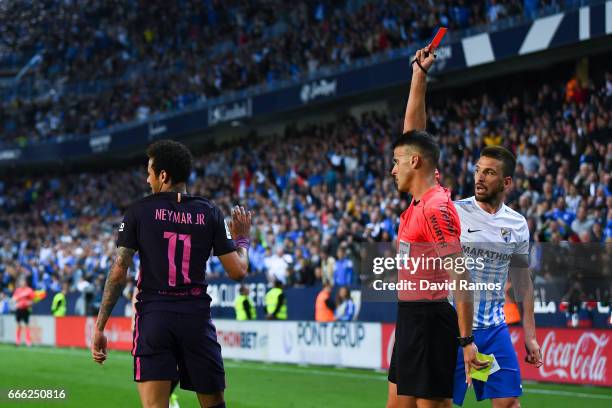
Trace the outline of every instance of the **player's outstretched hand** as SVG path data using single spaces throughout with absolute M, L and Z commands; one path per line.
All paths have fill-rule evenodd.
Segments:
M 533 365 L 537 368 L 542 367 L 543 363 L 540 346 L 535 338 L 526 341 L 525 346 L 527 354 L 525 358 L 526 362 Z
M 107 339 L 103 332 L 95 329 L 92 341 L 92 348 L 91 348 L 93 360 L 99 364 L 103 364 L 107 357 Z
M 252 215 L 250 211 L 246 211 L 243 207 L 239 206 L 234 206 L 231 211 L 230 231 L 233 238 L 237 238 L 239 236 L 249 236 L 251 225 L 251 221 Z
M 472 384 L 472 380 L 470 374 L 471 366 L 478 370 L 485 368 L 489 365 L 488 361 L 479 360 L 477 356 L 478 350 L 477 346 L 473 342 L 463 348 L 464 363 L 465 369 L 466 382 L 470 385 Z
M 418 61 L 422 68 L 428 71 L 434 62 L 436 57 L 435 53 L 429 52 L 428 47 L 426 47 L 416 51 L 415 55 L 416 56 L 412 59 Z M 413 63 L 412 66 L 413 72 L 417 71 L 422 72 L 421 68 L 419 67 L 417 63 Z

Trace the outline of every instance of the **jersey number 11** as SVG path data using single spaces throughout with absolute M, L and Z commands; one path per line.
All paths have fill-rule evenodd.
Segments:
M 181 241 L 183 241 L 183 252 L 181 268 L 184 284 L 188 284 L 191 283 L 189 276 L 189 267 L 191 247 L 191 235 L 187 234 L 181 234 L 166 231 L 164 234 L 164 238 L 169 240 L 168 247 L 168 253 L 169 271 L 168 284 L 172 287 L 176 286 L 176 269 L 175 258 L 177 238 Z

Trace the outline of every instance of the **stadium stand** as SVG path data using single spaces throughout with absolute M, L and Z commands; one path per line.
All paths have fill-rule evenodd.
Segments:
M 9 79 L 0 89 L 0 122 L 4 124 L 0 145 L 23 145 L 45 140 L 58 140 L 103 129 L 116 124 L 145 119 L 159 112 L 175 111 L 220 95 L 258 85 L 270 85 L 289 78 L 300 79 L 325 67 L 354 64 L 359 59 L 406 47 L 430 38 L 435 27 L 443 25 L 455 30 L 486 30 L 508 18 L 534 18 L 540 14 L 560 9 L 556 1 L 528 1 L 512 0 L 467 2 L 463 0 L 452 0 L 433 4 L 425 0 L 410 2 L 410 7 L 397 0 L 381 2 L 363 0 L 303 1 L 298 4 L 267 1 L 209 1 L 154 2 L 90 0 L 86 2 L 56 1 L 24 3 L 7 1 L 0 6 L 0 78 Z M 577 6 L 579 1 L 565 1 L 565 7 Z
M 342 267 L 343 285 L 348 273 L 351 284 L 359 281 L 358 244 L 362 242 L 392 241 L 396 235 L 398 215 L 407 205 L 406 198 L 398 195 L 388 174 L 391 167 L 389 147 L 402 122 L 402 115 L 370 112 L 357 117 L 347 116 L 334 122 L 287 129 L 284 135 L 243 142 L 229 148 L 196 156 L 190 192 L 213 197 L 227 213 L 231 204 L 239 202 L 255 210 L 257 217 L 252 233 L 254 243 L 251 258 L 251 273 L 266 273 L 266 265 L 275 256 L 287 264 L 287 285 L 311 285 L 322 280 L 322 259 L 328 265 L 341 249 L 353 263 L 335 262 L 333 274 Z M 565 83 L 547 83 L 524 93 L 523 97 L 500 94 L 429 104 L 430 129 L 440 137 L 442 183 L 450 187 L 458 199 L 471 194 L 473 164 L 482 146 L 501 144 L 513 150 L 519 161 L 509 205 L 527 217 L 534 241 L 612 242 L 612 143 L 609 136 L 612 125 L 612 75 L 607 73 L 577 93 L 569 91 Z M 22 176 L 0 181 L 0 225 L 3 245 L 0 249 L 2 290 L 9 292 L 20 274 L 29 277 L 34 287 L 58 291 L 62 280 L 70 280 L 74 288 L 100 291 L 102 286 L 97 277 L 106 273 L 114 247 L 115 230 L 123 211 L 132 200 L 147 193 L 144 165 L 121 170 L 53 176 Z M 212 278 L 223 271 L 213 257 L 209 269 Z M 308 160 L 308 151 L 317 151 L 324 160 Z

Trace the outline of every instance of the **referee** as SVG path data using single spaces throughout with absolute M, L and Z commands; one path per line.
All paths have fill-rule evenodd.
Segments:
M 31 312 L 31 308 L 34 301 L 35 295 L 34 290 L 29 286 L 25 277 L 20 277 L 18 281 L 18 287 L 16 288 L 12 297 L 16 305 L 16 310 L 15 314 L 16 320 L 16 345 L 19 346 L 21 342 L 22 330 L 25 332 L 25 342 L 28 347 L 32 345 L 29 321 Z
M 472 334 L 473 306 L 471 298 L 460 293 L 455 293 L 457 310 L 447 301 L 448 289 L 418 290 L 421 286 L 419 280 L 427 279 L 439 282 L 449 281 L 469 278 L 467 274 L 460 275 L 451 268 L 446 270 L 417 268 L 411 271 L 399 269 L 399 280 L 415 281 L 417 290 L 398 291 L 398 308 L 395 339 L 388 377 L 388 408 L 413 407 L 452 407 L 452 402 L 454 374 L 459 345 L 463 346 L 467 381 L 470 381 L 469 367 L 484 368 L 488 364 L 478 360 Z M 436 168 L 440 153 L 437 143 L 425 130 L 425 103 L 426 73 L 436 57 L 423 49 L 416 52 L 410 94 L 406 111 L 403 134 L 394 143 L 392 175 L 400 192 L 411 193 L 412 201 L 407 209 L 401 214 L 398 235 L 398 253 L 413 258 L 424 256 L 444 259 L 445 266 L 450 258 L 453 262 L 462 255 L 460 240 L 460 222 L 448 191 L 436 182 Z

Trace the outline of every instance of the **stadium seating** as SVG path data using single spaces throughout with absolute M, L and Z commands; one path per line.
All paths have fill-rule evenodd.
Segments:
M 56 1 L 27 3 L 7 2 L 0 5 L 0 75 L 6 78 L 17 76 L 20 68 L 29 67 L 16 85 L 0 88 L 0 122 L 4 125 L 0 145 L 25 144 L 86 134 L 120 123 L 145 119 L 154 113 L 180 110 L 191 104 L 256 85 L 270 85 L 287 78 L 301 78 L 325 66 L 351 65 L 358 59 L 419 43 L 429 38 L 436 26 L 445 25 L 454 31 L 467 28 L 484 30 L 507 17 L 523 16 L 533 18 L 556 1 L 526 2 L 516 0 L 467 2 L 463 0 L 441 1 L 432 9 L 429 0 L 412 1 L 409 6 L 398 0 L 379 2 L 367 0 L 303 1 L 296 6 L 288 2 L 256 1 L 250 2 L 228 1 L 136 2 L 91 0 L 86 2 Z
M 358 117 L 347 116 L 332 123 L 307 126 L 299 130 L 288 130 L 284 136 L 269 137 L 197 156 L 189 190 L 193 193 L 212 197 L 228 213 L 230 205 L 239 202 L 255 211 L 256 219 L 253 230 L 252 273 L 266 273 L 266 261 L 274 256 L 277 247 L 288 268 L 290 285 L 310 285 L 335 272 L 326 270 L 330 257 L 335 258 L 341 246 L 353 263 L 352 282 L 358 282 L 358 242 L 390 241 L 396 236 L 398 215 L 409 204 L 397 192 L 389 173 L 391 166 L 390 145 L 392 137 L 399 132 L 402 117 L 371 112 Z M 452 104 L 429 106 L 430 129 L 440 137 L 442 155 L 442 182 L 453 190 L 456 199 L 472 194 L 472 169 L 479 151 L 484 145 L 502 143 L 517 154 L 519 163 L 513 189 L 509 195 L 510 205 L 528 218 L 532 239 L 539 241 L 612 242 L 612 193 L 610 176 L 612 149 L 610 141 L 612 92 L 612 75 L 608 75 L 581 92 L 580 100 L 564 93 L 564 83 L 546 84 L 526 95 L 523 101 L 505 95 L 459 100 Z M 0 181 L 1 286 L 6 290 L 19 275 L 33 276 L 34 287 L 57 290 L 59 280 L 70 279 L 75 288 L 88 287 L 87 280 L 101 291 L 95 276 L 106 273 L 113 255 L 115 231 L 122 213 L 133 199 L 148 194 L 144 166 L 100 173 L 86 173 L 57 176 L 18 176 Z M 213 276 L 221 272 L 219 265 L 212 261 L 208 271 Z M 321 160 L 308 160 L 309 152 L 317 151 Z

